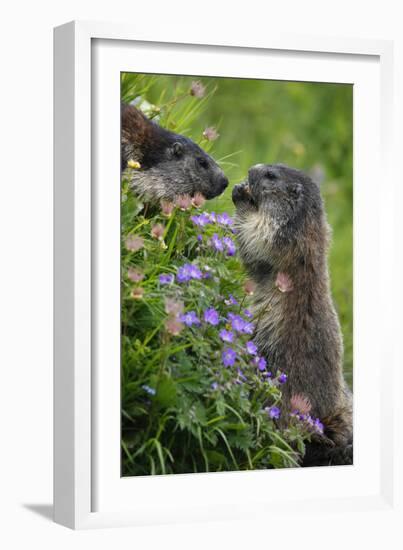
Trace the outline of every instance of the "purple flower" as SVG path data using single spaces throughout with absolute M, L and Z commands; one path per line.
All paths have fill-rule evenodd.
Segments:
M 314 427 L 317 432 L 321 434 L 323 434 L 324 430 L 324 426 L 322 422 L 318 419 L 320 418 L 316 418 L 314 422 Z
M 227 255 L 230 256 L 234 256 L 236 252 L 236 249 L 234 244 L 232 244 L 230 248 L 228 245 L 227 250 Z
M 186 265 L 181 267 L 178 270 L 177 276 L 177 280 L 179 283 L 188 282 L 191 278 L 189 272 L 188 266 Z
M 173 283 L 174 279 L 174 275 L 170 274 L 162 274 L 159 276 L 159 280 L 160 284 L 164 285 Z
M 255 357 L 254 360 L 254 362 L 260 371 L 264 371 L 266 369 L 267 363 L 264 357 Z
M 192 279 L 202 279 L 202 273 L 198 267 L 192 264 L 189 264 L 188 269 L 189 274 Z
M 281 413 L 280 409 L 276 406 L 272 406 L 270 407 L 266 407 L 265 409 L 268 414 L 270 418 L 274 419 L 278 419 L 279 418 Z
M 287 380 L 288 377 L 287 376 L 285 373 L 283 373 L 278 377 L 278 381 L 280 384 L 284 384 Z
M 197 240 L 200 242 L 202 242 L 203 238 L 204 237 L 200 234 L 197 235 Z
M 222 361 L 225 367 L 233 366 L 236 360 L 237 356 L 236 352 L 232 349 L 228 348 L 223 351 L 222 356 Z
M 223 240 L 223 242 L 226 248 L 228 257 L 229 256 L 234 256 L 236 252 L 236 249 L 235 244 L 232 240 L 232 239 L 228 237 L 224 237 Z
M 150 395 L 154 396 L 156 394 L 156 390 L 147 385 L 143 385 L 142 388 L 143 389 Z
M 257 348 L 255 344 L 251 341 L 248 341 L 246 344 L 246 351 L 251 355 L 256 355 L 257 353 Z
M 211 385 L 211 387 L 214 391 L 215 390 L 218 388 L 218 384 L 217 382 L 213 382 Z
M 222 329 L 219 333 L 220 338 L 225 342 L 230 343 L 232 343 L 234 338 L 234 336 L 233 332 Z
M 218 215 L 217 218 L 217 222 L 222 225 L 229 226 L 233 224 L 233 220 L 228 214 L 224 212 L 224 213 Z
M 234 313 L 229 313 L 228 315 L 228 319 L 230 320 L 233 330 L 234 330 L 238 332 L 243 332 L 245 324 L 245 321 L 238 315 L 232 314 Z
M 208 308 L 204 313 L 204 321 L 209 324 L 215 326 L 219 324 L 219 316 L 217 311 L 213 308 Z
M 207 213 L 203 213 L 199 215 L 194 215 L 190 217 L 190 219 L 196 226 L 203 227 L 208 224 L 210 223 L 210 218 L 208 214 Z
M 180 283 L 187 282 L 192 279 L 200 279 L 202 278 L 202 274 L 199 268 L 196 266 L 192 264 L 184 264 L 186 265 L 180 267 L 178 270 L 177 277 L 177 281 Z
M 236 300 L 232 294 L 230 294 L 228 299 L 226 301 L 225 299 L 225 304 L 228 305 L 238 305 L 238 301 Z
M 253 323 L 247 322 L 245 322 L 243 328 L 242 332 L 245 334 L 253 334 L 254 330 L 254 326 Z
M 243 311 L 243 315 L 244 313 L 245 317 L 250 318 L 252 318 L 252 312 L 251 314 L 250 310 L 246 309 Z
M 224 246 L 223 242 L 219 237 L 217 233 L 216 233 L 211 237 L 211 241 L 210 241 L 213 248 L 217 251 L 222 251 L 224 250 Z
M 254 325 L 251 323 L 244 320 L 241 316 L 231 313 L 228 314 L 228 319 L 231 323 L 233 329 L 238 332 L 246 334 L 253 334 L 254 329 Z
M 208 217 L 210 221 L 211 222 L 215 223 L 216 221 L 216 215 L 214 211 L 213 211 L 208 214 Z
M 187 326 L 189 327 L 193 325 L 200 325 L 200 321 L 195 312 L 196 311 L 190 311 L 183 314 L 180 316 L 180 320 Z

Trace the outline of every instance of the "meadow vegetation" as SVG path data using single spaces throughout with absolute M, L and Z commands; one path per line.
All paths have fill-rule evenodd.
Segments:
M 259 162 L 282 162 L 306 171 L 320 182 L 333 235 L 330 263 L 333 296 L 341 321 L 345 344 L 345 370 L 348 381 L 352 385 L 352 88 L 346 85 L 122 74 L 121 90 L 123 102 L 132 102 L 163 126 L 192 138 L 215 158 L 229 177 L 231 184 L 224 195 L 205 203 L 201 196 L 192 202 L 183 196 L 176 204 L 164 203 L 155 211 L 148 211 L 129 187 L 130 171 L 139 168 L 128 166 L 122 178 L 122 475 L 137 475 L 286 467 L 297 466 L 307 439 L 324 428 L 320 421 L 297 409 L 288 424 L 281 423 L 281 388 L 288 380 L 283 372 L 273 372 L 252 342 L 253 322 L 248 311 L 253 290 L 238 259 L 233 224 L 232 185 L 244 179 L 250 166 Z

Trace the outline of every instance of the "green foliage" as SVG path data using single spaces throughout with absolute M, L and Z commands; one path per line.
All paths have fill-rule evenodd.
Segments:
M 304 170 L 320 181 L 329 221 L 333 231 L 333 240 L 329 256 L 332 290 L 342 327 L 345 349 L 345 374 L 352 387 L 353 345 L 353 224 L 353 177 L 352 166 L 353 144 L 353 126 L 352 122 L 353 96 L 352 86 L 342 84 L 206 78 L 201 79 L 208 91 L 202 99 L 189 96 L 189 89 L 195 77 L 138 75 L 124 74 L 124 99 L 128 101 L 140 96 L 152 105 L 158 106 L 156 111 L 144 109 L 148 115 L 155 116 L 164 126 L 187 135 L 209 152 L 213 145 L 212 153 L 232 182 L 225 194 L 209 202 L 207 208 L 217 211 L 233 211 L 231 196 L 232 185 L 244 179 L 250 166 L 259 162 L 272 163 L 281 162 Z M 216 126 L 221 135 L 214 143 L 202 138 L 203 129 Z
M 281 385 L 275 372 L 271 377 L 263 375 L 245 349 L 249 334 L 237 333 L 234 342 L 225 344 L 218 334 L 222 329 L 231 330 L 230 314 L 240 315 L 246 323 L 245 309 L 250 299 L 243 288 L 244 272 L 236 256 L 228 255 L 228 249 L 215 251 L 210 240 L 215 233 L 219 240 L 232 238 L 231 227 L 222 223 L 209 223 L 200 230 L 189 217 L 202 214 L 197 208 L 175 208 L 169 216 L 159 211 L 146 211 L 130 190 L 125 173 L 122 183 L 122 475 L 136 475 L 285 467 L 295 466 L 313 429 L 294 417 L 288 427 L 271 418 L 265 408 L 281 405 Z M 333 289 L 345 334 L 347 370 L 351 369 L 352 354 L 351 269 L 352 246 L 351 121 L 351 88 L 346 86 L 219 79 L 202 79 L 206 89 L 201 98 L 189 94 L 193 78 L 122 74 L 122 100 L 134 102 L 150 117 L 169 129 L 189 136 L 214 156 L 234 183 L 244 178 L 249 167 L 258 162 L 281 162 L 325 174 L 323 189 L 334 234 L 331 262 Z M 233 210 L 229 189 L 225 195 L 206 204 L 205 210 L 220 212 Z M 202 277 L 179 283 L 179 268 L 190 263 L 199 269 Z M 201 323 L 188 326 L 180 319 L 182 303 L 184 312 L 193 312 Z M 233 366 L 224 367 L 222 353 L 230 347 L 238 355 Z M 219 326 L 211 325 L 203 319 L 207 308 L 215 308 L 219 317 Z M 215 125 L 221 135 L 211 142 L 203 136 L 203 129 Z M 175 280 L 169 284 L 161 284 L 160 275 L 173 275 Z M 230 294 L 235 297 L 237 304 L 231 303 Z
M 256 357 L 245 349 L 252 329 L 246 308 L 250 299 L 243 288 L 242 268 L 236 256 L 228 255 L 228 249 L 214 251 L 211 240 L 215 234 L 222 242 L 232 238 L 231 225 L 210 221 L 197 239 L 197 226 L 189 219 L 202 214 L 194 208 L 183 211 L 177 206 L 168 217 L 159 212 L 152 216 L 144 216 L 138 201 L 127 189 L 127 181 L 123 179 L 122 212 L 122 424 L 123 475 L 135 475 L 248 469 L 295 466 L 311 431 L 295 419 L 294 425 L 281 428 L 264 409 L 281 403 L 281 384 L 277 378 L 259 370 Z M 233 342 L 225 344 L 218 335 L 221 330 L 234 331 L 231 325 L 231 314 L 239 316 L 246 328 L 237 332 Z M 190 264 L 197 268 L 196 277 L 181 282 L 180 268 Z M 223 365 L 223 351 L 232 349 L 238 355 L 233 365 Z M 193 312 L 198 321 L 188 327 L 181 317 L 185 312 Z M 219 316 L 210 323 L 205 321 L 204 313 L 213 307 Z M 167 284 L 162 284 L 159 277 L 172 274 L 176 278 Z

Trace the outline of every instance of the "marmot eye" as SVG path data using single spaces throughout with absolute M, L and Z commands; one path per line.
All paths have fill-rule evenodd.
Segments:
M 273 180 L 277 179 L 277 177 L 275 173 L 271 170 L 267 170 L 265 173 L 265 177 L 268 179 Z
M 198 163 L 202 168 L 206 169 L 208 168 L 208 164 L 207 160 L 202 157 L 198 157 L 197 159 Z
M 172 147 L 172 151 L 175 157 L 180 157 L 183 155 L 184 149 L 183 145 L 179 142 L 175 142 Z

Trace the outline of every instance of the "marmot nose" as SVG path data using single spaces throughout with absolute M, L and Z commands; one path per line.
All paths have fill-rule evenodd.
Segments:
M 261 174 L 262 170 L 265 166 L 263 163 L 259 163 L 255 165 L 254 165 L 249 169 L 248 173 L 248 177 L 249 181 L 253 181 Z
M 223 175 L 220 179 L 219 182 L 219 186 L 222 193 L 226 188 L 228 186 L 229 182 L 227 177 Z

